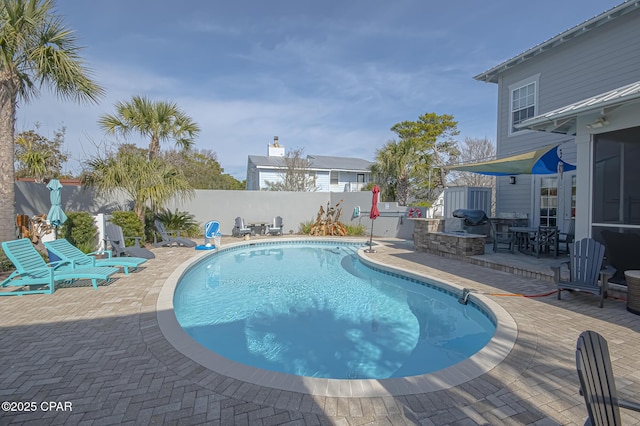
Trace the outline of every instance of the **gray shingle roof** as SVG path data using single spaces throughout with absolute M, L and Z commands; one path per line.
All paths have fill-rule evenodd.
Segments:
M 259 167 L 274 168 L 280 168 L 285 166 L 284 157 L 278 157 L 274 156 L 270 157 L 266 156 L 248 155 L 248 161 L 253 164 Z
M 362 159 L 342 157 L 328 156 L 308 155 L 308 159 L 310 160 L 313 167 L 319 169 L 337 170 L 360 171 L 368 171 L 370 166 L 374 163 Z
M 373 163 L 369 161 L 357 158 L 328 156 L 308 155 L 307 158 L 310 162 L 310 169 L 319 170 L 335 170 L 358 171 L 369 171 L 369 168 Z M 284 157 L 274 157 L 249 155 L 249 162 L 261 168 L 281 168 L 285 166 Z

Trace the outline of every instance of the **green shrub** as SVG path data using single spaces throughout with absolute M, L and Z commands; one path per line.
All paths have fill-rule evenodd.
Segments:
M 0 250 L 0 272 L 11 271 L 15 269 L 15 268 L 12 263 L 7 257 L 1 247 Z
M 142 223 L 136 214 L 131 211 L 115 211 L 111 213 L 110 222 L 121 227 L 123 231 L 123 235 L 126 237 L 143 237 L 145 234 Z M 133 238 L 125 238 L 125 245 L 132 246 L 135 241 Z
M 67 239 L 72 244 L 85 253 L 93 252 L 97 246 L 98 229 L 94 222 L 94 217 L 87 212 L 67 212 L 67 219 L 60 229 L 59 237 L 61 236 Z
M 167 231 L 168 230 L 181 230 L 181 236 L 193 237 L 202 235 L 202 231 L 197 221 L 195 221 L 195 216 L 186 212 L 179 212 L 176 208 L 175 212 L 165 209 L 156 214 L 156 219 L 163 223 Z
M 368 230 L 365 226 L 361 224 L 356 224 L 358 225 L 346 225 L 347 233 L 348 236 L 359 236 L 366 235 L 368 231 Z
M 299 228 L 299 233 L 307 235 L 311 233 L 311 228 L 314 224 L 315 222 L 314 220 L 310 220 L 305 222 L 300 223 Z
M 375 184 L 372 181 L 361 187 L 361 191 L 371 192 Z

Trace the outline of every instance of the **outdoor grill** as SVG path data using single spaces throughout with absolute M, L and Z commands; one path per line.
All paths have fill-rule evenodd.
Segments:
M 462 224 L 461 227 L 462 231 L 466 233 L 490 236 L 490 226 L 489 219 L 484 210 L 466 209 L 457 209 L 452 212 L 453 217 L 461 219 Z

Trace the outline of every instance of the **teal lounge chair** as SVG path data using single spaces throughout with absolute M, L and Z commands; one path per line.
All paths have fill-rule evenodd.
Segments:
M 51 262 L 55 256 L 60 260 L 70 262 L 73 268 L 80 266 L 105 266 L 122 267 L 127 276 L 129 272 L 129 268 L 136 269 L 148 259 L 143 258 L 133 257 L 122 257 L 118 258 L 112 257 L 112 252 L 108 250 L 86 254 L 73 245 L 67 239 L 60 239 L 43 243 L 49 252 L 49 257 Z M 105 254 L 109 257 L 105 259 L 98 259 L 92 254 Z
M 78 267 L 74 269 L 69 266 L 69 262 L 60 261 L 54 266 L 48 265 L 33 245 L 29 239 L 19 239 L 10 241 L 2 242 L 2 248 L 5 254 L 16 267 L 16 271 L 0 283 L 0 287 L 25 287 L 29 289 L 10 292 L 0 292 L 0 295 L 18 295 L 38 293 L 51 294 L 55 291 L 55 281 L 73 281 L 81 279 L 90 279 L 94 288 L 97 289 L 97 280 L 109 280 L 110 276 L 119 271 L 115 267 Z

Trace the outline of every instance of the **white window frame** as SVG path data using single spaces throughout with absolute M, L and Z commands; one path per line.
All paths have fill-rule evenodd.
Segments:
M 514 128 L 515 123 L 513 117 L 515 111 L 517 111 L 514 107 L 514 100 L 513 98 L 514 92 L 529 86 L 533 86 L 533 105 L 527 105 L 526 108 L 533 106 L 533 114 L 527 118 L 535 117 L 538 113 L 538 104 L 539 82 L 539 74 L 533 76 L 508 86 L 509 92 L 508 102 L 509 104 L 509 135 L 516 135 L 528 131 L 525 129 L 519 130 Z M 524 108 L 519 108 L 518 110 L 526 109 Z
M 560 226 L 559 197 L 558 177 L 555 175 L 548 175 L 550 176 L 541 177 L 538 191 L 539 203 L 538 213 L 540 226 Z M 541 214 L 543 209 L 546 210 L 546 215 Z M 554 215 L 549 214 L 551 210 L 555 211 Z M 546 191 L 546 195 L 542 193 Z
M 339 179 L 340 175 L 339 171 L 333 170 L 330 171 L 330 175 L 329 184 L 332 185 L 339 185 L 340 181 Z M 335 183 L 334 180 L 334 175 L 335 177 Z

